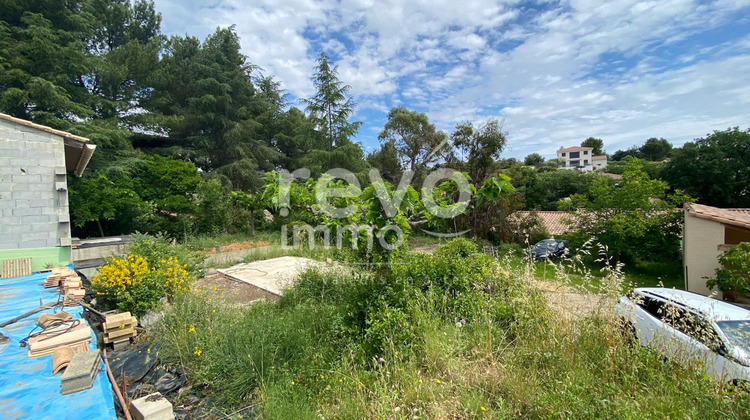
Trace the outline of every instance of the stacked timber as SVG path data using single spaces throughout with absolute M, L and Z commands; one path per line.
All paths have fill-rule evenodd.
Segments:
M 113 345 L 114 350 L 120 350 L 126 347 L 129 343 L 131 338 L 135 337 L 137 333 L 135 329 L 137 322 L 136 317 L 132 316 L 130 312 L 125 312 L 123 313 L 113 314 L 107 315 L 102 325 L 104 333 L 104 343 Z

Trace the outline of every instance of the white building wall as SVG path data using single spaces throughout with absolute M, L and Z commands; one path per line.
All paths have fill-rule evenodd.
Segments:
M 723 224 L 694 216 L 687 212 L 685 214 L 683 237 L 683 265 L 687 290 L 705 295 L 709 295 L 711 291 L 706 285 L 706 277 L 713 277 L 719 265 L 718 258 L 721 253 L 718 246 L 724 243 L 725 229 Z

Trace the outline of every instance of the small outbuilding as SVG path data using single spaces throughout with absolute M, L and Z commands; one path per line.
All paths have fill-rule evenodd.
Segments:
M 750 208 L 730 208 L 726 209 L 697 204 L 685 204 L 684 209 L 683 248 L 683 265 L 686 290 L 707 295 L 712 292 L 706 285 L 706 277 L 713 277 L 719 265 L 718 258 L 722 253 L 742 242 L 750 242 Z
M 86 138 L 0 113 L 0 213 L 0 262 L 6 271 L 19 268 L 17 264 L 10 264 L 11 260 L 22 260 L 25 265 L 31 258 L 31 271 L 38 271 L 48 266 L 59 266 L 69 264 L 71 251 L 71 232 L 66 175 L 71 172 L 81 177 L 96 147 Z M 3 271 L 0 275 L 4 278 L 15 276 Z

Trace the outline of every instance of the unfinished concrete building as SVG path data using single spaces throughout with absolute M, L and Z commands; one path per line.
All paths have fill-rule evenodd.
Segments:
M 12 267 L 7 261 L 31 258 L 31 271 L 38 271 L 48 266 L 58 266 L 70 263 L 71 231 L 66 174 L 70 172 L 80 176 L 86 167 L 96 147 L 85 138 L 0 113 L 0 210 L 2 214 L 0 221 L 0 262 L 6 267 Z M 9 273 L 0 273 L 3 278 L 10 277 Z

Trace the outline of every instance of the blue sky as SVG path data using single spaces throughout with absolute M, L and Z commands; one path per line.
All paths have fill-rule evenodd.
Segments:
M 481 123 L 492 118 L 503 119 L 509 142 L 503 156 L 521 158 L 535 151 L 551 159 L 558 147 L 576 145 L 589 136 L 602 138 L 609 153 L 643 143 L 648 137 L 664 137 L 676 145 L 731 126 L 750 127 L 750 0 L 691 1 L 687 0 L 628 1 L 624 0 L 517 1 L 457 0 L 384 1 L 288 0 L 155 0 L 163 18 L 162 29 L 166 34 L 205 36 L 219 27 L 235 25 L 248 59 L 279 80 L 292 99 L 309 96 L 314 92 L 310 78 L 318 51 L 326 51 L 338 65 L 340 79 L 352 87 L 351 93 L 358 105 L 355 119 L 364 122 L 356 138 L 368 152 L 378 147 L 377 134 L 382 130 L 389 108 L 400 105 L 425 113 L 438 128 L 450 133 L 458 122 L 470 121 Z

